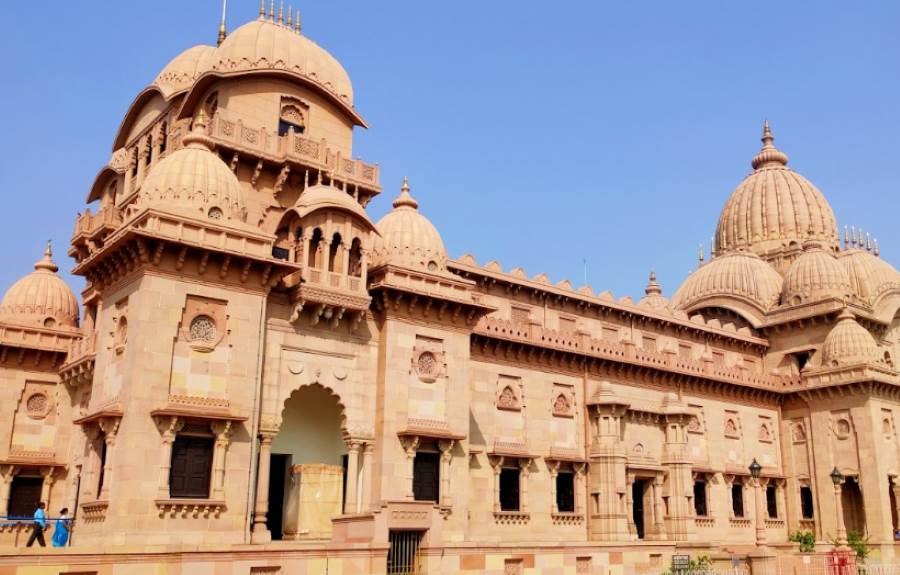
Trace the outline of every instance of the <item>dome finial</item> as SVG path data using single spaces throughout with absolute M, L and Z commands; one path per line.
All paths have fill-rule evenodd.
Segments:
M 649 281 L 645 289 L 645 295 L 657 295 L 662 293 L 662 288 L 657 281 L 656 275 L 654 270 L 650 270 Z
M 786 166 L 788 162 L 788 156 L 776 148 L 773 143 L 774 137 L 767 120 L 764 120 L 763 135 L 761 139 L 763 146 L 759 153 L 752 159 L 751 164 L 754 170 L 765 167 L 779 166 Z
M 222 8 L 222 12 L 217 41 L 217 46 L 221 45 L 225 39 L 227 34 L 226 29 L 226 20 L 227 0 L 223 0 Z
M 394 200 L 392 204 L 395 209 L 406 207 L 414 209 L 418 209 L 418 203 L 411 195 L 408 177 L 404 176 L 400 195 Z
M 191 130 L 182 140 L 186 147 L 196 144 L 206 148 L 210 151 L 214 149 L 214 145 L 208 134 L 208 126 L 206 113 L 202 105 L 193 121 Z
M 259 19 L 264 21 L 265 17 L 265 0 L 260 0 Z
M 874 250 L 873 255 L 877 257 L 880 255 L 879 250 L 877 238 L 874 238 L 873 242 L 874 244 Z
M 269 9 L 268 18 L 270 22 L 274 22 L 275 18 L 275 0 L 270 0 L 270 5 Z
M 703 245 L 701 242 L 699 245 L 698 252 L 698 257 L 699 263 L 701 266 L 704 262 L 704 250 Z
M 301 32 L 301 13 L 299 7 L 296 11 L 295 24 L 295 32 L 298 34 L 302 33 Z
M 36 270 L 47 270 L 54 273 L 58 271 L 58 267 L 52 259 L 52 240 L 48 240 L 45 249 L 43 253 L 43 257 L 40 261 L 36 262 L 34 266 Z
M 278 20 L 278 24 L 283 26 L 284 22 L 284 18 L 283 20 L 284 12 L 284 2 L 285 1 L 281 0 L 279 5 Z
M 289 3 L 288 7 L 287 16 L 287 20 L 286 24 L 289 29 L 293 29 L 293 9 L 291 5 Z

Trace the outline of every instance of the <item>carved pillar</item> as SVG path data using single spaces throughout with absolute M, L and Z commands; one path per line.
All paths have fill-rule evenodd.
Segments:
M 489 461 L 493 472 L 493 509 L 495 513 L 502 511 L 502 507 L 500 497 L 500 475 L 502 470 L 504 458 L 502 457 L 489 457 Z
M 10 465 L 2 465 L 0 468 L 0 479 L 2 479 L 2 483 L 0 483 L 0 514 L 6 515 L 8 510 L 11 485 L 13 479 L 18 471 L 18 466 Z
M 655 476 L 652 484 L 653 506 L 653 510 L 656 539 L 661 540 L 667 539 L 667 535 L 665 525 L 665 519 L 664 504 L 662 496 L 663 476 L 661 473 Z
M 211 498 L 220 501 L 225 499 L 224 485 L 225 473 L 225 464 L 226 456 L 232 430 L 232 422 L 228 420 L 224 421 L 216 421 L 211 424 L 212 430 L 215 435 L 215 443 L 213 457 L 213 483 L 211 491 Z
M 633 507 L 634 503 L 633 494 L 636 477 L 634 473 L 627 473 L 626 478 L 625 502 L 626 507 L 625 512 L 627 516 L 627 521 L 628 533 L 635 539 L 637 535 L 637 530 L 633 515 Z
M 349 245 L 346 241 L 342 241 L 338 249 L 341 259 L 341 266 L 340 273 L 345 277 L 349 275 Z
M 170 495 L 169 487 L 172 452 L 172 445 L 178 432 L 183 428 L 184 422 L 175 416 L 163 416 L 156 422 L 161 435 L 161 445 L 159 469 L 160 469 L 158 482 L 157 499 L 168 499 Z
M 82 475 L 82 465 L 80 464 L 74 466 L 71 478 L 68 508 L 69 508 L 72 514 L 74 514 L 77 506 L 78 498 L 78 489 Z M 0 510 L 6 509 L 1 507 L 0 506 Z
M 323 237 L 319 243 L 316 255 L 316 263 L 315 268 L 327 273 L 328 269 L 328 264 L 327 259 L 330 253 L 330 242 L 327 238 Z M 323 282 L 328 281 L 323 278 Z
M 785 488 L 786 482 L 783 480 L 777 480 L 775 484 L 776 488 L 777 517 L 785 520 L 785 524 L 787 525 L 787 511 L 786 492 Z
M 557 478 L 560 465 L 559 461 L 548 460 L 547 465 L 550 477 L 551 497 L 551 513 L 558 513 L 557 488 Z
M 895 513 L 900 521 L 900 484 L 896 478 L 892 484 L 891 483 L 890 489 L 892 489 L 894 494 L 895 506 Z
M 847 533 L 844 518 L 842 503 L 842 483 L 835 483 L 834 488 L 837 532 L 837 541 L 839 545 L 846 545 L 847 539 Z
M 762 547 L 766 546 L 766 527 L 765 525 L 766 511 L 763 492 L 763 480 L 757 478 L 751 480 L 754 491 L 755 505 L 755 522 L 756 542 L 757 546 Z
M 368 259 L 368 255 L 366 250 L 361 250 L 360 265 L 360 276 L 362 280 L 360 284 L 361 286 L 360 290 L 365 290 L 365 282 L 367 271 Z
M 129 150 L 126 150 L 125 174 L 124 175 L 123 196 L 128 196 L 133 191 L 135 184 L 132 174 L 137 160 L 136 153 L 136 149 Z
M 344 514 L 354 514 L 358 512 L 357 503 L 357 497 L 359 486 L 359 456 L 361 443 L 354 440 L 348 441 L 348 461 L 347 474 L 346 497 L 344 504 Z
M 631 486 L 635 477 L 627 478 L 626 455 L 622 440 L 624 418 L 629 405 L 617 397 L 609 383 L 601 382 L 596 393 L 589 413 L 591 434 L 589 450 L 590 472 L 587 478 L 592 499 L 590 506 L 589 539 L 596 541 L 625 541 L 633 539 L 634 525 L 631 516 Z M 627 502 L 627 508 L 623 508 L 623 501 Z
M 146 174 L 148 157 L 147 152 L 149 145 L 149 135 L 146 135 L 140 139 L 137 148 L 137 152 L 138 156 L 137 160 L 138 164 L 136 185 L 140 186 L 143 181 Z
M 81 490 L 83 494 L 83 500 L 90 501 L 96 499 L 97 475 L 99 463 L 98 445 L 99 429 L 96 425 L 87 425 L 82 428 L 86 439 L 87 453 L 86 464 L 83 470 L 84 474 Z
M 439 498 L 441 506 L 446 507 L 452 506 L 452 498 L 450 492 L 450 466 L 452 459 L 452 450 L 456 441 L 452 439 L 445 440 L 443 439 L 438 441 L 438 445 L 441 453 L 439 474 L 440 482 L 440 494 Z
M 575 507 L 574 509 L 576 514 L 581 514 L 585 513 L 584 490 L 584 485 L 586 465 L 585 463 L 574 463 L 573 468 L 575 473 L 574 480 L 574 499 Z
M 373 460 L 374 444 L 370 442 L 363 445 L 362 462 L 362 493 L 360 503 L 360 507 L 363 512 L 367 512 L 371 509 L 372 485 L 372 472 Z
M 41 468 L 41 474 L 43 478 L 41 492 L 41 501 L 45 503 L 48 515 L 50 514 L 51 507 L 50 502 L 51 489 L 56 480 L 55 472 L 56 468 L 52 466 L 46 466 Z
M 530 458 L 521 458 L 518 460 L 519 468 L 520 498 L 519 505 L 519 512 L 528 512 L 528 499 L 527 495 L 528 481 L 528 468 L 531 462 Z
M 274 432 L 260 433 L 258 473 L 256 492 L 256 504 L 254 510 L 254 517 L 250 543 L 267 543 L 271 541 L 271 535 L 266 522 L 268 510 L 268 498 L 270 474 L 271 444 L 275 436 Z
M 98 500 L 108 500 L 112 481 L 112 465 L 114 458 L 114 451 L 116 436 L 120 421 L 120 418 L 116 417 L 104 418 L 99 419 L 99 426 L 105 434 L 105 460 L 103 468 L 103 484 L 98 495 Z
M 402 441 L 407 460 L 405 465 L 404 490 L 403 495 L 405 499 L 414 500 L 413 483 L 413 469 L 415 456 L 419 442 L 419 437 L 415 436 L 405 437 Z

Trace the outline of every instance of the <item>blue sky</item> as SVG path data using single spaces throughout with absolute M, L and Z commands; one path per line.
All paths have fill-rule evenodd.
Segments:
M 900 33 L 900 2 L 621 2 L 453 1 L 302 1 L 304 32 L 342 61 L 354 82 L 356 106 L 372 127 L 356 134 L 354 154 L 381 165 L 384 192 L 369 208 L 376 219 L 387 210 L 405 174 L 423 210 L 440 230 L 452 257 L 474 252 L 481 264 L 496 258 L 507 271 L 514 266 L 581 284 L 585 258 L 589 283 L 598 291 L 609 289 L 616 295 L 640 295 L 649 269 L 655 268 L 668 296 L 695 266 L 698 242 L 708 244 L 724 201 L 749 170 L 765 116 L 772 124 L 777 146 L 790 155 L 790 165 L 818 185 L 832 204 L 840 225 L 858 224 L 878 238 L 884 258 L 900 264 L 900 160 Z M 5 29 L 0 41 L 5 64 L 0 103 L 6 125 L 0 144 L 0 178 L 4 199 L 0 240 L 5 248 L 0 276 L 3 289 L 30 270 L 48 237 L 54 240 L 58 262 L 66 272 L 72 263 L 63 252 L 94 175 L 109 158 L 114 132 L 133 97 L 179 52 L 196 43 L 215 43 L 220 0 L 158 0 L 154 2 L 12 2 L 4 7 Z M 229 29 L 256 16 L 256 0 L 229 1 Z M 80 290 L 81 278 L 68 278 Z

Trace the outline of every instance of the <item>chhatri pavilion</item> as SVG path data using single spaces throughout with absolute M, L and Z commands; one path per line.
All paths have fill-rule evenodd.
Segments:
M 674 555 L 706 556 L 763 572 L 798 551 L 789 535 L 809 530 L 821 552 L 863 533 L 883 560 L 895 558 L 900 502 L 900 275 L 862 230 L 840 228 L 823 192 L 792 169 L 767 124 L 749 172 L 724 202 L 710 256 L 668 298 L 653 274 L 638 302 L 465 255 L 454 260 L 428 217 L 427 192 L 393 182 L 393 210 L 375 223 L 366 208 L 382 191 L 378 165 L 354 158 L 353 130 L 366 127 L 346 70 L 301 30 L 299 14 L 262 7 L 259 18 L 220 36 L 218 45 L 193 45 L 172 60 L 134 99 L 77 217 L 67 254 L 86 286 L 78 298 L 62 279 L 49 246 L 33 270 L 8 289 L 0 304 L 0 508 L 7 517 L 30 516 L 42 500 L 53 518 L 65 506 L 75 514 L 70 548 L 23 550 L 30 524 L 0 524 L 0 573 L 349 574 L 353 573 L 626 574 L 664 571 Z

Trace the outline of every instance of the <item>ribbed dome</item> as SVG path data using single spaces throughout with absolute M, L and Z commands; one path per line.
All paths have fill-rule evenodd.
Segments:
M 425 269 L 434 272 L 446 270 L 447 253 L 440 235 L 432 223 L 418 211 L 418 203 L 410 194 L 409 182 L 405 177 L 400 194 L 393 202 L 394 209 L 383 217 L 376 225 L 382 237 L 376 239 L 373 251 L 373 267 L 389 263 L 408 267 Z
M 351 106 L 353 102 L 353 90 L 349 76 L 339 62 L 330 54 L 311 40 L 290 27 L 261 18 L 241 26 L 231 33 L 218 48 L 212 69 L 223 72 L 266 70 L 285 70 L 306 77 Z
M 34 271 L 17 281 L 6 293 L 0 305 L 0 320 L 23 324 L 48 327 L 64 326 L 73 327 L 78 326 L 79 309 L 76 297 L 70 288 L 57 274 L 58 268 L 52 259 L 51 249 L 48 242 L 43 259 L 36 263 Z
M 645 295 L 638 301 L 638 305 L 659 310 L 670 310 L 670 303 L 669 299 L 662 295 L 662 286 L 657 282 L 655 272 L 651 271 L 648 285 L 645 288 Z
M 763 148 L 753 159 L 752 164 L 754 171 L 741 182 L 727 201 L 720 215 L 716 233 L 717 254 L 745 248 L 759 255 L 794 244 L 798 246 L 808 239 L 814 239 L 823 242 L 827 249 L 836 248 L 838 244 L 836 223 L 831 207 L 820 191 L 802 176 L 787 167 L 788 157 L 774 147 L 772 134 L 767 122 L 764 127 Z
M 843 265 L 846 271 L 852 293 L 866 303 L 872 304 L 876 298 L 889 289 L 900 289 L 900 274 L 886 261 L 864 250 L 854 248 L 840 253 L 837 260 Z
M 721 297 L 732 298 L 748 303 L 764 311 L 769 309 L 778 302 L 782 286 L 782 278 L 773 268 L 753 253 L 747 252 L 735 252 L 716 257 L 710 262 L 702 266 L 689 276 L 674 295 L 672 299 L 673 306 L 677 309 L 687 310 L 703 300 Z
M 857 323 L 852 313 L 845 309 L 838 318 L 838 322 L 832 329 L 825 340 L 822 351 L 822 367 L 836 367 L 878 361 L 877 345 L 871 333 Z
M 164 97 L 168 98 L 172 95 L 188 89 L 192 86 L 195 79 L 211 68 L 216 52 L 216 48 L 206 45 L 197 45 L 183 52 L 170 61 L 155 79 L 154 83 L 162 92 Z
M 304 190 L 298 199 L 294 207 L 301 217 L 315 210 L 327 208 L 337 209 L 352 213 L 365 222 L 374 230 L 375 226 L 370 220 L 364 208 L 346 192 L 332 186 L 320 185 L 314 185 Z
M 152 167 L 141 186 L 138 203 L 141 207 L 154 207 L 166 210 L 186 213 L 196 218 L 208 218 L 227 221 L 231 223 L 245 222 L 247 212 L 243 192 L 237 177 L 229 168 L 212 150 L 212 143 L 206 135 L 205 118 L 201 109 L 200 115 L 195 119 L 193 131 L 184 138 L 185 147 L 173 152 Z
M 804 244 L 804 252 L 793 262 L 785 275 L 782 294 L 782 304 L 787 305 L 797 305 L 803 303 L 825 299 L 830 297 L 843 298 L 850 294 L 850 285 L 845 268 L 832 253 L 825 251 L 820 243 L 812 241 Z

